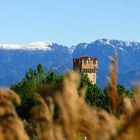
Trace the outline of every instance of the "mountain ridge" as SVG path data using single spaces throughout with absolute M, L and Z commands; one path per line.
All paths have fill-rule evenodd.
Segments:
M 33 41 L 33 42 L 26 44 L 28 45 L 14 44 L 0 44 L 0 49 L 11 49 L 15 50 L 18 49 L 20 50 L 25 49 L 29 50 L 27 49 L 35 49 L 40 50 L 38 49 L 42 50 L 40 49 L 44 50 L 45 48 L 53 46 L 53 44 L 57 44 L 58 45 L 67 47 L 64 45 L 63 45 L 49 41 Z M 86 48 L 86 46 L 93 44 L 95 44 L 100 45 L 98 44 L 107 45 L 112 45 L 114 47 L 121 46 L 119 45 L 129 47 L 135 46 L 139 46 L 140 48 L 140 42 L 131 41 L 117 40 L 106 39 L 102 38 L 104 39 L 98 39 L 89 43 L 85 43 L 85 42 L 77 44 L 77 45 L 69 47 L 66 48 L 73 49 L 75 48 L 75 46 L 80 46 L 84 48 L 85 50 Z
M 12 44 L 10 44 L 10 48 L 7 44 L 2 45 L 1 43 L 0 48 L 0 85 L 4 85 L 8 86 L 22 79 L 27 71 L 28 71 L 29 67 L 36 68 L 36 65 L 40 63 L 44 65 L 47 72 L 48 71 L 54 71 L 58 73 L 58 74 L 67 72 L 72 69 L 72 58 L 79 57 L 85 55 L 87 55 L 93 57 L 97 57 L 99 61 L 99 69 L 97 73 L 97 84 L 99 84 L 99 86 L 104 87 L 107 83 L 106 76 L 109 76 L 109 69 L 110 63 L 109 56 L 113 55 L 115 50 L 117 51 L 118 55 L 118 60 L 119 68 L 118 66 L 119 74 L 120 75 L 118 79 L 119 83 L 123 84 L 129 88 L 131 83 L 131 79 L 137 76 L 139 80 L 140 79 L 140 75 L 139 74 L 135 75 L 135 71 L 139 72 L 140 68 L 140 64 L 139 60 L 140 56 L 140 44 L 139 42 L 127 41 L 111 40 L 107 39 L 99 39 L 89 43 L 80 43 L 74 46 L 70 47 L 47 41 L 36 41 L 22 46 L 12 46 Z

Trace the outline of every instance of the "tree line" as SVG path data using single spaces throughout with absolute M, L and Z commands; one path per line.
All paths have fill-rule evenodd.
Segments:
M 27 120 L 29 119 L 31 114 L 30 113 L 31 108 L 36 104 L 36 98 L 34 97 L 34 93 L 38 87 L 50 85 L 56 85 L 60 83 L 63 79 L 65 76 L 65 74 L 58 75 L 53 72 L 46 72 L 43 66 L 44 65 L 39 64 L 38 66 L 37 64 L 37 69 L 34 69 L 30 68 L 23 79 L 19 82 L 11 86 L 11 89 L 17 93 L 21 98 L 22 102 L 20 106 L 18 108 L 17 106 L 17 111 L 20 117 Z M 85 74 L 81 74 L 81 78 L 79 86 L 79 89 L 84 88 L 86 89 L 85 100 L 88 105 L 92 107 L 103 108 L 108 111 L 112 110 L 111 109 L 111 103 L 109 98 L 108 95 L 109 86 L 106 86 L 103 90 L 96 85 L 97 84 L 93 85 L 92 82 L 87 78 L 89 77 Z M 133 89 L 128 90 L 122 85 L 118 84 L 117 87 L 118 95 L 121 97 L 128 96 L 129 98 L 133 98 Z

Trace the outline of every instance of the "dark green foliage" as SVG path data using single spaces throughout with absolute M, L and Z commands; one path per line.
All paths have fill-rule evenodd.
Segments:
M 82 74 L 81 77 L 80 88 L 85 87 L 87 88 L 86 99 L 86 101 L 90 106 L 101 107 L 107 110 L 108 111 L 112 110 L 111 109 L 111 105 L 110 100 L 108 96 L 109 88 L 108 86 L 104 88 L 104 91 L 101 90 L 97 85 L 93 85 L 88 78 L 89 77 L 85 74 Z M 118 94 L 120 97 L 129 96 L 127 97 L 132 98 L 134 97 L 132 88 L 131 90 L 126 89 L 123 85 L 118 84 L 117 86 Z
M 56 85 L 60 82 L 61 82 L 64 77 L 64 74 L 63 74 L 59 76 L 52 72 L 46 73 L 43 66 L 40 64 L 39 63 L 36 70 L 34 70 L 30 68 L 28 72 L 26 74 L 22 81 L 12 86 L 11 89 L 13 90 L 21 96 L 22 102 L 21 106 L 17 108 L 17 110 L 20 116 L 24 119 L 28 120 L 30 117 L 30 111 L 32 107 L 36 104 L 36 100 L 33 94 L 35 90 L 40 88 L 39 87 L 48 85 L 49 84 Z M 105 109 L 108 111 L 110 111 L 111 107 L 110 101 L 108 96 L 108 92 L 109 88 L 108 86 L 102 91 L 97 85 L 93 85 L 86 74 L 82 74 L 80 83 L 79 88 L 80 89 L 84 87 L 88 88 L 87 89 L 87 91 L 85 99 L 88 105 L 89 104 L 91 106 L 104 108 Z M 127 96 L 131 98 L 133 98 L 133 90 L 127 90 L 124 86 L 120 85 L 118 85 L 118 92 L 119 96 Z M 55 114 L 57 117 L 57 110 Z
M 127 96 L 131 98 L 135 97 L 134 96 L 133 89 L 127 90 L 129 89 L 127 89 L 122 85 L 118 84 L 117 87 L 119 96 Z
M 19 114 L 23 119 L 27 119 L 27 121 L 30 117 L 30 111 L 32 107 L 36 104 L 36 100 L 33 94 L 33 90 L 34 92 L 38 87 L 49 84 L 55 84 L 59 82 L 64 76 L 63 75 L 59 76 L 58 76 L 54 73 L 53 72 L 46 74 L 44 68 L 40 63 L 37 67 L 37 70 L 32 70 L 30 67 L 29 71 L 26 74 L 22 81 L 12 86 L 11 85 L 11 89 L 15 91 L 15 92 L 19 94 L 22 100 L 21 106 L 17 108 L 17 110 Z
M 59 76 L 52 72 L 48 73 L 48 75 L 46 77 L 46 83 L 49 84 L 56 84 L 62 80 L 64 76 L 63 74 Z
M 118 84 L 117 87 L 117 91 L 119 96 L 123 98 L 123 97 L 128 96 L 126 97 L 133 98 L 134 96 L 134 94 L 133 89 L 127 90 L 129 89 L 127 89 L 122 85 Z M 106 105 L 110 105 L 109 106 L 110 110 L 111 108 L 111 106 L 110 101 L 108 96 L 109 92 L 109 86 L 108 86 L 104 88 L 104 95 L 106 95 L 106 97 L 107 101 L 106 99 L 107 103 Z M 108 104 L 108 103 L 109 103 L 110 104 Z
M 117 91 L 119 96 L 122 97 L 126 96 L 130 98 L 133 98 L 134 97 L 134 93 L 133 89 L 127 90 L 129 89 L 127 89 L 122 85 L 118 84 L 117 87 Z M 104 94 L 108 95 L 109 90 L 109 86 L 108 86 L 104 88 Z
M 83 88 L 81 87 L 86 87 L 87 89 L 86 98 L 86 102 L 91 106 L 97 107 L 101 107 L 107 110 L 110 110 L 110 104 L 109 100 L 107 96 L 103 94 L 102 90 L 96 85 L 93 85 L 90 80 L 89 80 L 87 75 L 86 74 L 82 74 L 81 79 L 80 87 Z

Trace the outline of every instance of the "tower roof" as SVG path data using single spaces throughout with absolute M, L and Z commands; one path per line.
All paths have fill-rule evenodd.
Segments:
M 76 60 L 85 58 L 87 59 L 90 58 L 91 59 L 98 60 L 98 58 L 90 57 L 86 55 L 84 56 L 80 56 L 80 58 L 72 58 L 74 59 L 78 59 Z

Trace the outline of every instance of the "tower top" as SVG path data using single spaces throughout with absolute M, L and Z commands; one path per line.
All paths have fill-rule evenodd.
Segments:
M 87 56 L 82 56 L 78 58 L 74 58 L 73 61 L 73 70 L 74 70 L 80 73 L 84 73 L 88 74 L 89 79 L 91 80 L 94 85 L 96 82 L 96 72 L 98 69 L 98 58 L 95 58 Z
M 87 59 L 98 60 L 98 58 L 88 57 L 90 56 L 84 55 L 86 56 L 81 56 L 78 58 L 74 58 L 73 60 L 83 59 Z

